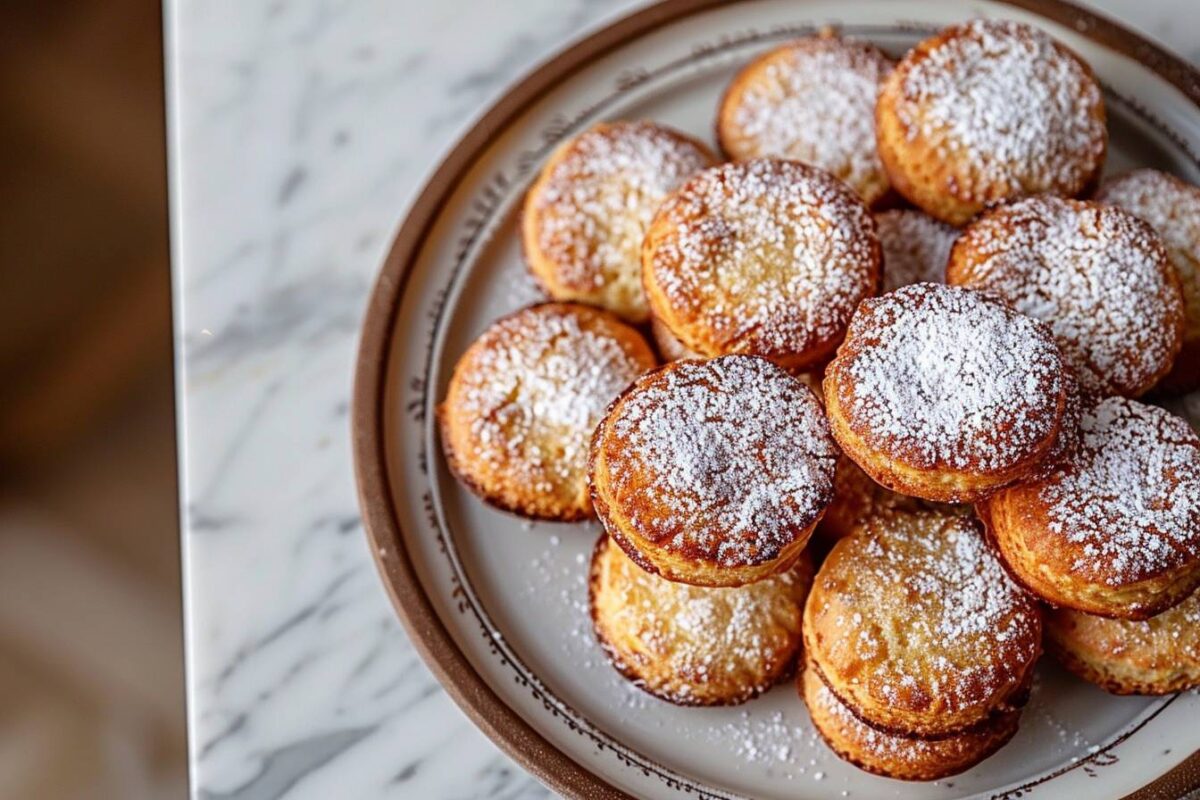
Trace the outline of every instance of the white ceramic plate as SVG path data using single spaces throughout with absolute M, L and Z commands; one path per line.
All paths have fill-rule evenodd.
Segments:
M 898 55 L 936 29 L 971 16 L 1012 17 L 1041 26 L 1085 56 L 1106 87 L 1111 137 L 1108 173 L 1143 165 L 1163 168 L 1200 182 L 1200 83 L 1194 70 L 1126 31 L 1061 2 L 1038 4 L 1038 13 L 1021 8 L 1026 3 L 758 0 L 716 6 L 708 0 L 672 0 L 619 22 L 579 43 L 514 87 L 452 151 L 404 222 L 376 289 L 364 330 L 354 409 L 356 459 L 364 513 L 383 576 L 412 637 L 454 697 L 501 746 L 559 792 L 572 796 L 696 797 L 700 798 L 1119 797 L 1148 786 L 1174 794 L 1198 782 L 1200 697 L 1193 693 L 1157 699 L 1111 697 L 1044 662 L 1018 736 L 999 753 L 963 775 L 936 783 L 905 783 L 871 776 L 838 759 L 817 739 L 792 683 L 735 709 L 676 708 L 633 689 L 612 669 L 592 638 L 586 607 L 586 561 L 599 532 L 597 524 L 526 523 L 483 504 L 453 480 L 443 462 L 431 412 L 459 355 L 492 320 L 539 297 L 522 264 L 516 227 L 520 198 L 545 157 L 559 141 L 600 119 L 645 118 L 666 123 L 712 143 L 712 122 L 720 93 L 737 67 L 766 48 L 829 23 Z M 1200 396 L 1191 397 L 1193 420 L 1200 419 Z

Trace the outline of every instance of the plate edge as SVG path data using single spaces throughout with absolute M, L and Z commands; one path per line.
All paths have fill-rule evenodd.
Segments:
M 634 36 L 643 35 L 672 22 L 725 4 L 719 0 L 663 0 L 616 19 L 562 48 L 521 75 L 482 114 L 475 118 L 425 181 L 403 217 L 369 297 L 356 359 L 350 419 L 353 460 L 358 498 L 371 553 L 391 601 L 416 650 L 457 705 L 501 749 L 556 792 L 583 800 L 631 797 L 553 745 L 500 698 L 476 672 L 433 607 L 402 544 L 401 529 L 391 493 L 383 441 L 384 389 L 393 328 L 415 258 L 430 233 L 443 200 L 451 196 L 491 139 L 491 133 L 514 119 L 561 81 Z M 1168 81 L 1200 108 L 1200 70 L 1120 23 L 1066 0 L 995 0 L 1072 28 L 1080 35 L 1135 60 Z M 1126 798 L 1140 800 L 1200 788 L 1200 754 L 1200 750 Z

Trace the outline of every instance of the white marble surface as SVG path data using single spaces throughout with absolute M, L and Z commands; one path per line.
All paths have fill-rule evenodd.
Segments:
M 625 0 L 167 0 L 173 233 L 183 506 L 189 714 L 193 793 L 200 798 L 463 798 L 537 798 L 550 794 L 479 733 L 441 690 L 408 642 L 387 601 L 361 533 L 352 475 L 347 410 L 359 321 L 389 238 L 423 178 L 472 118 L 528 67 L 593 26 L 638 4 Z M 1199 61 L 1200 31 L 1191 1 L 1104 0 L 1093 4 Z

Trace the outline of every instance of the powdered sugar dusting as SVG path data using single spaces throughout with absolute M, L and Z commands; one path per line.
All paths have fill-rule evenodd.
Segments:
M 1182 300 L 1178 289 L 1171 281 L 1165 248 L 1149 226 L 1118 208 L 1045 196 L 1025 199 L 982 216 L 965 231 L 953 250 L 950 278 L 953 282 L 993 291 L 1008 300 L 1021 312 L 1047 322 L 1084 386 L 1107 393 L 1137 394 L 1172 362 L 1179 340 Z
M 638 307 L 645 308 L 640 288 L 640 250 L 644 235 L 662 199 L 687 178 L 712 163 L 709 154 L 687 138 L 649 122 L 621 122 L 601 125 L 580 135 L 568 145 L 564 157 L 556 163 L 542 185 L 534 207 L 539 221 L 538 244 L 546 258 L 555 263 L 557 280 L 578 291 L 603 288 L 619 281 L 638 294 Z
M 1200 669 L 1200 592 L 1196 592 L 1175 606 L 1146 620 L 1109 619 L 1066 609 L 1053 610 L 1048 617 L 1047 629 L 1069 653 L 1073 648 L 1073 642 L 1081 641 L 1098 648 L 1119 661 L 1125 656 L 1145 668 L 1195 676 Z
M 1112 396 L 1084 409 L 1077 454 L 1062 473 L 1046 482 L 1038 496 L 1048 509 L 1049 531 L 1083 547 L 1073 570 L 1119 586 L 1153 577 L 1183 564 L 1200 562 L 1200 440 L 1187 423 L 1163 409 Z
M 800 644 L 801 608 L 812 578 L 807 564 L 748 585 L 734 588 L 708 588 L 672 582 L 642 570 L 610 541 L 599 546 L 592 590 L 600 641 L 620 669 L 654 694 L 684 704 L 706 701 L 706 686 L 717 685 L 726 699 L 744 699 L 769 689 L 790 665 Z M 642 669 L 649 663 L 651 672 L 648 679 Z
M 883 291 L 887 293 L 903 286 L 924 282 L 945 283 L 945 271 L 951 248 L 958 235 L 958 230 L 917 210 L 897 209 L 875 214 L 879 237 L 883 250 Z
M 839 403 L 855 431 L 880 447 L 919 467 L 943 466 L 1001 472 L 1029 456 L 1031 450 L 1053 435 L 1061 417 L 1066 388 L 1061 357 L 1046 327 L 975 291 L 932 284 L 915 284 L 863 304 L 834 365 Z
M 747 68 L 755 74 L 740 91 L 730 91 L 721 119 L 733 123 L 722 127 L 722 142 L 734 157 L 743 159 L 767 156 L 794 159 L 826 170 L 855 189 L 869 203 L 887 190 L 887 179 L 876 151 L 874 109 L 881 81 L 891 69 L 892 62 L 872 45 L 829 37 L 811 37 L 782 46 Z
M 818 401 L 808 387 L 765 360 L 738 355 L 705 361 L 680 361 L 639 382 L 617 409 L 610 438 L 621 443 L 620 461 L 608 463 L 613 497 L 623 498 L 630 525 L 646 538 L 672 551 L 695 553 L 725 567 L 771 561 L 815 521 L 830 499 L 837 451 Z
M 990 731 L 977 735 L 968 734 L 934 741 L 891 734 L 877 730 L 862 722 L 819 680 L 813 694 L 813 703 L 828 713 L 827 719 L 838 728 L 829 738 L 843 737 L 853 743 L 858 756 L 870 762 L 872 756 L 889 761 L 916 766 L 947 761 L 957 762 L 964 758 L 976 757 Z
M 1186 334 L 1187 339 L 1200 339 L 1200 187 L 1187 184 L 1173 176 L 1150 169 L 1139 169 L 1109 182 L 1102 187 L 1096 200 L 1123 208 L 1151 225 L 1163 240 L 1181 280 L 1190 326 Z
M 608 403 L 651 364 L 646 356 L 630 352 L 596 319 L 600 312 L 552 303 L 531 307 L 498 321 L 484 333 L 464 358 L 456 377 L 461 383 L 450 411 L 470 419 L 471 459 L 488 469 L 506 472 L 512 479 L 545 493 L 578 492 L 586 485 L 586 464 L 589 439 Z
M 761 159 L 725 165 L 703 172 L 664 203 L 656 223 L 664 232 L 648 240 L 647 281 L 653 281 L 665 296 L 673 316 L 701 324 L 717 342 L 722 352 L 745 352 L 763 355 L 788 355 L 840 336 L 859 301 L 876 288 L 880 252 L 869 212 L 851 190 L 825 173 L 795 162 Z
M 957 27 L 947 40 L 923 52 L 920 48 L 908 57 L 911 65 L 901 87 L 901 100 L 894 111 L 910 140 L 921 136 L 943 161 L 961 161 L 949 190 L 958 196 L 975 199 L 990 199 L 1048 191 L 1079 191 L 1104 155 L 1106 136 L 1103 115 L 1096 113 L 1102 104 L 1101 90 L 1084 65 L 1039 29 L 1006 20 L 974 20 Z
M 844 539 L 837 547 L 852 549 L 855 554 L 838 562 L 832 577 L 823 568 L 817 583 L 832 587 L 839 576 L 853 587 L 839 605 L 845 611 L 834 620 L 837 636 L 828 644 L 832 651 L 843 647 L 873 666 L 868 680 L 885 699 L 900 689 L 931 697 L 950 698 L 951 703 L 976 703 L 988 698 L 1000 682 L 1018 679 L 1036 656 L 1040 640 L 1040 623 L 1034 603 L 1009 578 L 971 518 L 928 512 L 876 520 L 865 527 L 861 538 Z M 886 598 L 905 599 L 900 609 Z
M 943 743 L 888 734 L 870 727 L 856 718 L 850 711 L 822 682 L 816 689 L 815 702 L 829 711 L 834 722 L 841 730 L 842 735 L 851 736 L 857 741 L 862 742 L 868 750 L 868 754 L 877 754 L 910 763 L 918 763 L 933 754 Z

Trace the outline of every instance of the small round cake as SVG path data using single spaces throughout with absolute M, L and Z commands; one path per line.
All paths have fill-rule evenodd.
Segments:
M 894 65 L 889 57 L 869 43 L 823 35 L 797 39 L 761 55 L 739 72 L 727 89 L 718 112 L 717 133 L 721 147 L 732 159 L 743 160 L 762 157 L 788 158 L 823 169 L 852 187 L 869 206 L 889 193 L 888 179 L 876 151 L 874 111 L 881 82 Z
M 548 294 L 556 300 L 575 301 L 604 307 L 635 323 L 647 320 L 647 307 L 641 283 L 640 250 L 645 233 L 662 199 L 691 176 L 715 162 L 706 146 L 672 129 L 649 122 L 599 123 L 559 147 L 551 156 L 525 198 L 521 226 L 523 247 L 530 270 Z
M 650 228 L 643 247 L 643 279 L 652 314 L 688 349 L 707 357 L 736 353 L 764 356 L 789 369 L 805 369 L 824 362 L 836 348 L 859 301 L 875 293 L 880 279 L 880 249 L 869 210 L 847 186 L 823 171 L 792 161 L 758 159 L 722 165 L 698 174 L 664 202 Z
M 1185 599 L 1200 583 L 1200 439 L 1185 421 L 1162 409 L 1119 397 L 1085 401 L 1076 451 L 1051 475 L 1003 490 L 976 506 L 1011 573 L 1029 589 L 1053 605 L 1111 617 L 1141 620 L 1162 612 Z
M 858 719 L 885 733 L 928 739 L 942 739 L 985 727 L 1025 704 L 1043 633 L 1035 601 L 1011 581 L 986 543 L 977 520 L 966 516 L 926 512 L 891 515 L 869 521 L 859 534 L 839 540 L 818 571 L 806 604 L 803 628 L 805 652 L 816 675 Z
M 932 284 L 915 284 L 861 304 L 837 356 L 826 371 L 824 382 L 826 408 L 833 434 L 845 453 L 874 480 L 897 492 L 939 502 L 969 503 L 1012 482 L 1031 475 L 1050 454 L 1061 431 L 1067 401 L 1068 379 L 1059 350 L 1046 326 L 981 293 L 962 288 Z
M 639 687 L 663 700 L 680 705 L 736 705 L 756 696 L 792 674 L 800 647 L 802 607 L 812 581 L 812 566 L 804 555 L 789 570 L 749 585 L 730 588 L 701 587 L 668 581 L 637 566 L 604 535 L 593 552 L 589 582 L 589 605 L 596 637 L 617 670 Z
M 456 365 L 438 414 L 443 447 L 450 469 L 473 491 L 494 506 L 531 518 L 564 521 L 580 520 L 591 515 L 587 478 L 588 442 L 607 405 L 638 376 L 656 365 L 655 355 L 640 333 L 606 311 L 576 304 L 547 303 L 526 308 L 493 323 L 466 351 Z
M 894 209 L 875 214 L 875 218 L 883 255 L 883 293 L 890 292 L 900 287 L 918 283 L 944 283 L 946 267 L 951 248 L 958 235 L 958 230 L 919 211 L 908 209 Z
M 857 718 L 820 679 L 809 664 L 800 677 L 800 691 L 816 730 L 829 747 L 841 758 L 868 772 L 899 780 L 931 781 L 961 773 L 992 755 L 1011 739 L 1018 729 L 1020 713 L 1015 711 L 998 715 L 994 721 L 966 733 L 937 740 L 927 740 L 879 731 Z
M 963 224 L 990 203 L 1044 192 L 1076 197 L 1096 185 L 1108 146 L 1103 94 L 1089 67 L 1069 49 L 1035 27 L 1012 21 L 978 19 L 949 27 L 910 50 L 884 82 L 875 112 L 879 153 L 894 188 L 928 214 L 954 225 Z
M 806 385 L 763 358 L 730 355 L 705 361 L 676 361 L 642 377 L 613 403 L 596 431 L 591 448 L 591 489 L 597 514 L 612 539 L 642 568 L 671 580 L 703 586 L 740 586 L 788 569 L 799 556 L 831 498 L 836 451 L 818 399 Z
M 1184 317 L 1181 287 L 1162 242 L 1147 223 L 1116 207 L 1040 195 L 985 212 L 965 229 L 954 245 L 947 270 L 948 283 L 994 292 L 1018 310 L 1049 325 L 1066 357 L 1084 387 L 1096 392 L 1136 397 L 1149 389 L 1169 371 L 1182 342 Z
M 1046 639 L 1048 648 L 1069 671 L 1115 694 L 1161 695 L 1200 687 L 1200 592 L 1194 592 L 1189 598 L 1167 611 L 1143 621 L 1109 619 L 1068 609 L 1051 610 L 1046 616 Z
M 1151 225 L 1162 239 L 1181 282 L 1185 309 L 1185 322 L 1182 348 L 1175 359 L 1173 368 L 1159 383 L 1156 388 L 1169 393 L 1184 393 L 1200 387 L 1200 187 L 1189 184 L 1171 175 L 1151 169 L 1138 169 L 1112 180 L 1102 186 L 1096 198 L 1100 202 L 1119 206 Z

